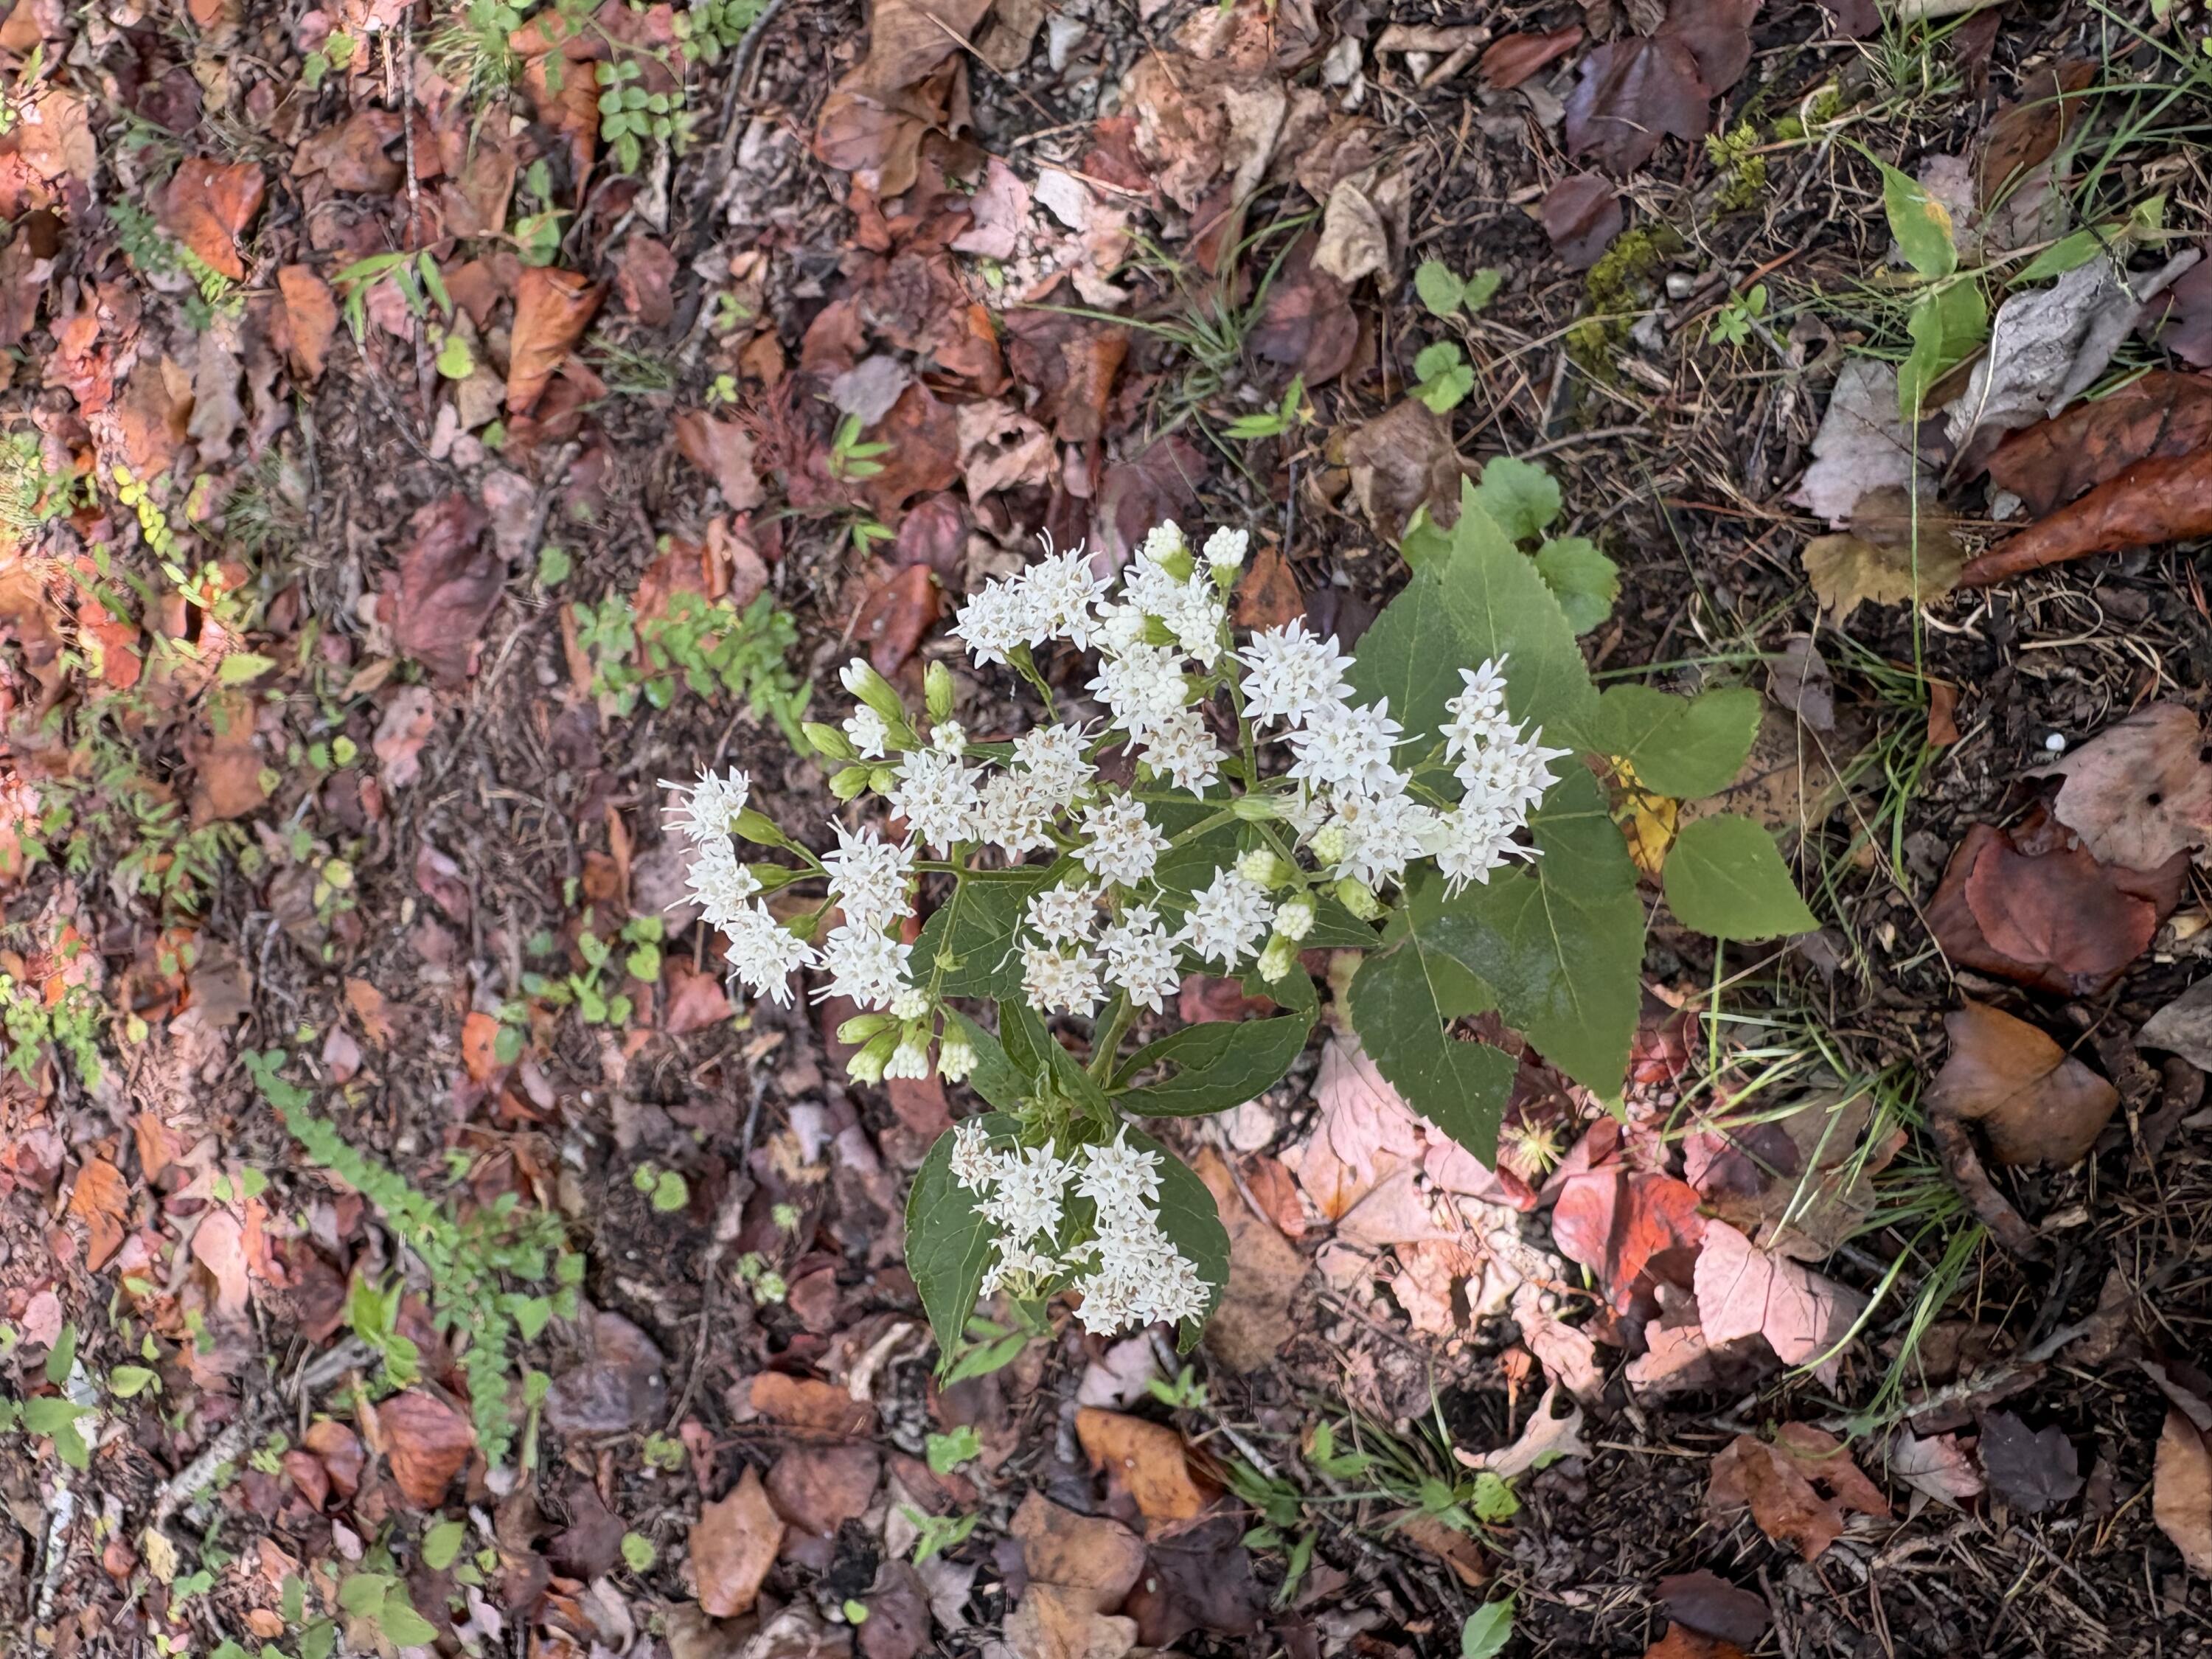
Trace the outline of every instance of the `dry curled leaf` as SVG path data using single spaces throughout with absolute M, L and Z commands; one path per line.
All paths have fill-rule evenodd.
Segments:
M 1593 266 L 1623 228 L 1624 217 L 1617 189 L 1598 173 L 1584 173 L 1563 177 L 1544 197 L 1539 210 L 1545 232 L 1569 270 L 1584 270 Z
M 1936 1113 L 1983 1125 L 1996 1162 L 2010 1166 L 2041 1164 L 2051 1168 L 2065 1168 L 2086 1156 L 2118 1103 L 2118 1091 L 2034 1026 L 1992 1007 L 1972 1001 L 1945 1017 L 1951 1051 L 1932 1085 L 1931 1103 Z
M 748 1463 L 735 1486 L 720 1501 L 704 1504 L 690 1531 L 687 1566 L 701 1607 L 714 1618 L 732 1618 L 750 1610 L 781 1547 L 786 1527 L 770 1504 L 757 1469 Z
M 507 406 L 511 415 L 526 415 L 534 409 L 550 381 L 583 334 L 603 295 L 605 287 L 577 273 L 544 265 L 525 268 L 518 282 L 506 391 Z
M 70 1193 L 67 1212 L 85 1222 L 89 1234 L 84 1266 L 95 1273 L 105 1265 L 124 1242 L 131 1196 L 129 1187 L 112 1163 L 96 1157 L 85 1163 Z
M 1963 586 L 1981 587 L 2033 570 L 2100 553 L 2124 551 L 2212 534 L 2212 447 L 2175 457 L 2160 456 L 2143 460 L 1966 564 L 1959 580 Z
M 1850 511 L 1849 532 L 1812 538 L 1803 549 L 1802 560 L 1808 578 L 1823 608 L 1839 623 L 1848 620 L 1861 603 L 1924 603 L 1944 596 L 1956 586 L 1966 562 L 1965 550 L 1953 532 L 1948 516 L 1901 489 L 1886 488 L 1861 494 Z
M 399 651 L 422 662 L 438 682 L 452 686 L 465 681 L 477 638 L 498 602 L 506 574 L 504 566 L 486 535 L 489 518 L 472 498 L 457 491 L 416 511 L 410 523 L 414 537 L 401 560 L 392 621 L 393 642 Z
M 1093 1468 L 1127 1490 L 1139 1513 L 1149 1522 L 1188 1522 L 1200 1515 L 1217 1494 L 1194 1477 L 1182 1438 L 1169 1427 L 1139 1418 L 1093 1407 L 1078 1409 L 1075 1425 L 1077 1437 Z
M 1559 29 L 1543 33 L 1506 34 L 1486 47 L 1478 65 L 1478 76 L 1492 88 L 1503 92 L 1518 86 L 1577 46 L 1584 37 L 1581 27 L 1571 24 Z
M 1856 1467 L 1840 1441 L 1810 1425 L 1784 1424 L 1773 1443 L 1743 1434 L 1715 1459 L 1707 1495 L 1708 1506 L 1724 1517 L 1748 1508 L 1759 1528 L 1777 1541 L 1794 1545 L 1806 1561 L 1813 1561 L 1843 1534 L 1848 1511 L 1883 1517 L 1890 1512 L 1887 1500 Z
M 1993 483 L 2019 496 L 2030 514 L 2039 517 L 2147 459 L 2184 457 L 2212 443 L 2212 377 L 2157 371 L 2008 438 L 1989 460 L 1989 473 Z M 2197 271 L 2212 273 L 2210 263 L 2198 265 Z
M 2212 1438 L 2178 1406 L 2169 1408 L 2158 1444 L 2153 1480 L 2153 1513 L 2157 1524 L 2180 1553 L 2188 1568 L 2200 1575 L 2212 1577 Z
M 1812 1365 L 1823 1381 L 1832 1386 L 1840 1368 L 1840 1350 L 1866 1304 L 1864 1297 L 1791 1260 L 1759 1249 L 1727 1222 L 1707 1218 L 1694 1271 L 1694 1285 L 1700 1320 L 1709 1343 L 1723 1344 L 1756 1334 L 1763 1337 L 1787 1365 Z
M 266 181 L 258 164 L 249 161 L 227 164 L 197 156 L 185 158 L 173 176 L 162 197 L 161 217 L 167 228 L 205 264 L 234 281 L 243 281 L 247 270 L 238 249 L 238 240 L 258 210 L 265 197 Z
M 407 1389 L 385 1401 L 376 1407 L 377 1427 L 400 1492 L 411 1506 L 428 1510 L 439 1507 L 453 1479 L 463 1470 L 475 1446 L 475 1434 L 467 1418 L 441 1399 L 421 1389 Z
M 2086 850 L 2103 862 L 2148 872 L 2212 842 L 2212 750 L 2197 714 L 2182 703 L 2165 702 L 2138 709 L 2046 769 L 2066 779 L 2051 806 L 2057 818 L 2080 836 Z

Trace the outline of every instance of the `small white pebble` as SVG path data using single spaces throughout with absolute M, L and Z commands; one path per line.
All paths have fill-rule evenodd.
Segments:
M 2063 752 L 2067 746 L 2067 740 L 2063 735 L 2057 732 L 2052 732 L 2045 738 L 2044 745 L 2047 751 L 2055 754 Z

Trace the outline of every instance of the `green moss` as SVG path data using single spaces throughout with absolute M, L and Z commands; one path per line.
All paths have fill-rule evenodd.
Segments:
M 1624 231 L 1588 273 L 1585 281 L 1589 314 L 1570 326 L 1565 340 L 1571 358 L 1589 374 L 1609 380 L 1615 378 L 1613 362 L 1617 345 L 1626 337 L 1634 314 L 1647 307 L 1654 297 L 1654 280 L 1664 263 L 1684 247 L 1683 239 L 1670 227 L 1663 225 Z
M 1768 185 L 1767 158 L 1757 153 L 1761 142 L 1757 130 L 1747 121 L 1729 133 L 1709 136 L 1705 142 L 1709 161 L 1725 175 L 1715 201 L 1716 216 L 1747 210 L 1756 205 Z

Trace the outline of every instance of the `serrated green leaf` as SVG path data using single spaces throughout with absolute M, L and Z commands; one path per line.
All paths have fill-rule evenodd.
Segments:
M 458 1557 L 467 1534 L 466 1522 L 457 1520 L 446 1520 L 433 1525 L 424 1534 L 422 1546 L 422 1555 L 424 1564 L 434 1571 L 445 1571 Z
M 108 1378 L 109 1390 L 116 1398 L 127 1400 L 135 1398 L 155 1381 L 156 1374 L 149 1369 L 132 1364 L 118 1364 L 110 1373 Z
M 1474 497 L 1500 529 L 1515 542 L 1535 538 L 1558 516 L 1563 504 L 1559 483 L 1540 465 L 1502 454 L 1486 464 Z
M 1431 259 L 1425 261 L 1414 270 L 1415 292 L 1426 310 L 1440 318 L 1448 318 L 1458 313 L 1466 296 L 1466 287 L 1462 279 L 1441 261 Z
M 1127 1130 L 1127 1143 L 1140 1150 L 1158 1152 L 1161 1160 L 1158 1218 L 1162 1231 L 1198 1272 L 1210 1291 L 1206 1307 L 1195 1319 L 1185 1319 L 1179 1327 L 1178 1350 L 1187 1352 L 1194 1346 L 1219 1304 L 1230 1273 L 1230 1241 L 1211 1190 L 1174 1153 L 1139 1132 Z
M 1617 564 L 1585 538 L 1563 538 L 1545 542 L 1534 556 L 1537 570 L 1556 597 L 1577 635 L 1586 634 L 1607 620 L 1618 599 L 1620 584 Z
M 1304 1048 L 1313 1025 L 1312 1017 L 1292 1014 L 1264 1019 L 1212 1022 L 1185 1026 L 1139 1049 L 1121 1067 L 1117 1082 L 1127 1091 L 1115 1097 L 1116 1105 L 1145 1115 L 1199 1115 L 1231 1109 L 1253 1099 L 1281 1079 Z M 1127 1085 L 1157 1064 L 1173 1067 L 1167 1077 L 1135 1088 Z
M 1370 1059 L 1410 1107 L 1432 1121 L 1484 1163 L 1494 1163 L 1498 1127 L 1517 1067 L 1514 1059 L 1492 1045 L 1449 1036 L 1448 1020 L 1494 1004 L 1487 991 L 1456 961 L 1426 947 L 1416 931 L 1409 931 L 1393 948 L 1364 957 L 1351 987 L 1352 1022 Z
M 79 1328 L 71 1322 L 62 1326 L 46 1358 L 43 1370 L 46 1382 L 57 1386 L 65 1385 L 74 1364 L 79 1346 Z
M 1884 207 L 1891 232 L 1909 264 L 1922 276 L 1935 281 L 1952 276 L 1959 267 L 1954 223 L 1948 209 L 1911 177 L 1882 162 Z
M 352 1575 L 341 1583 L 338 1592 L 339 1605 L 343 1610 L 357 1617 L 374 1617 L 380 1613 L 394 1581 L 390 1575 L 364 1572 Z
M 1462 487 L 1461 518 L 1451 531 L 1449 556 L 1425 565 L 1363 636 L 1351 678 L 1362 702 L 1386 696 L 1408 739 L 1428 739 L 1446 716 L 1445 702 L 1463 689 L 1459 672 L 1488 659 L 1504 658 L 1509 711 L 1516 720 L 1537 723 L 1553 738 L 1579 728 L 1598 699 L 1567 617 L 1531 559 L 1520 551 L 1480 505 L 1471 483 Z
M 1677 918 L 1689 927 L 1723 939 L 1755 941 L 1814 931 L 1820 923 L 1801 897 L 1771 834 L 1761 825 L 1740 815 L 1721 814 L 1695 820 L 1680 831 L 1668 852 L 1662 873 L 1667 900 Z
M 393 1584 L 374 1620 L 380 1633 L 396 1647 L 426 1646 L 435 1643 L 438 1629 L 414 1608 L 403 1585 Z
M 1498 268 L 1486 267 L 1476 270 L 1465 280 L 1462 307 L 1470 314 L 1482 312 L 1496 295 L 1502 283 L 1504 271 Z
M 1440 341 L 1430 344 L 1417 354 L 1413 364 L 1413 371 L 1417 380 L 1425 382 L 1436 380 L 1462 365 L 1463 354 L 1456 343 L 1448 341 Z
M 911 975 L 919 985 L 934 985 L 939 995 L 996 1000 L 1018 993 L 1022 973 L 1016 939 L 1028 898 L 1059 871 L 1055 866 L 1048 870 L 1030 868 L 969 876 L 922 927 L 910 959 Z
M 1732 783 L 1741 772 L 1759 727 L 1763 706 L 1759 694 L 1747 688 L 1718 688 L 1690 699 L 1642 685 L 1624 684 L 1607 688 L 1586 741 L 1591 749 L 1629 761 L 1641 786 L 1656 794 L 1693 799 L 1717 793 Z
M 958 1349 L 962 1333 L 975 1305 L 989 1261 L 994 1228 L 976 1211 L 976 1195 L 955 1181 L 949 1168 L 955 1135 L 949 1130 L 933 1144 L 914 1180 L 906 1211 L 906 1261 L 942 1354 L 950 1356 Z M 994 1112 L 975 1120 L 995 1144 L 1012 1145 L 1019 1131 L 1016 1118 Z

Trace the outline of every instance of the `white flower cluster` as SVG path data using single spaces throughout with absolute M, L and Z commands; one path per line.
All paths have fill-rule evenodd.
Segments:
M 1064 1158 L 1049 1146 L 994 1150 L 980 1124 L 971 1118 L 955 1127 L 950 1169 L 957 1184 L 982 1196 L 975 1208 L 994 1228 L 994 1258 L 981 1285 L 984 1295 L 1004 1288 L 1022 1297 L 1041 1297 L 1065 1286 L 1083 1297 L 1078 1316 L 1086 1330 L 1100 1334 L 1204 1315 L 1209 1290 L 1196 1267 L 1166 1236 L 1158 1221 L 1160 1154 L 1127 1145 L 1126 1128 L 1110 1143 L 1083 1146 Z M 1066 1206 L 1070 1185 L 1094 1212 L 1089 1229 L 1069 1228 Z

